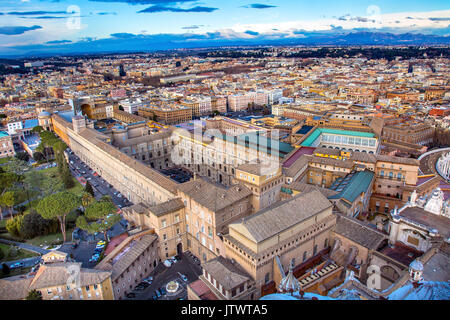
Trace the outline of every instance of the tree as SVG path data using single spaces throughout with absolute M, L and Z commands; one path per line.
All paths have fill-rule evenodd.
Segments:
M 58 219 L 63 237 L 64 243 L 66 240 L 66 218 L 68 214 L 76 209 L 81 204 L 80 198 L 69 192 L 65 191 L 53 194 L 44 198 L 38 203 L 37 207 L 37 211 L 43 218 L 48 219 Z
M 84 193 L 83 191 L 82 200 L 81 198 L 82 205 L 85 209 L 86 208 L 90 205 L 95 201 L 95 198 L 89 193 L 85 191 Z
M 29 165 L 26 162 L 15 157 L 14 156 L 8 164 L 8 167 L 9 171 L 14 173 L 18 175 L 22 175 L 23 173 L 29 169 Z
M 38 162 L 44 161 L 45 159 L 45 157 L 43 153 L 41 152 L 36 151 L 33 155 L 33 159 Z
M 31 132 L 40 134 L 43 130 L 44 132 L 44 128 L 41 126 L 35 126 L 31 131 Z
M 42 293 L 39 291 L 34 289 L 30 291 L 25 299 L 26 300 L 42 300 Z
M 49 220 L 45 219 L 39 214 L 35 212 L 31 212 L 33 213 L 26 214 L 23 218 L 19 232 L 26 239 L 31 239 L 35 237 L 45 235 L 56 232 L 58 225 L 56 220 Z
M 93 188 L 89 181 L 87 181 L 85 187 L 85 192 L 89 193 L 92 197 L 95 197 L 95 193 Z
M 119 105 L 118 109 L 121 111 L 125 111 L 124 110 L 123 106 Z
M 6 229 L 10 235 L 17 237 L 21 237 L 21 230 L 23 226 L 23 217 L 22 215 L 18 215 L 15 217 L 11 218 L 7 220 L 6 225 Z
M 29 154 L 26 152 L 20 152 L 16 154 L 16 158 L 23 161 L 28 162 L 30 158 Z
M 72 175 L 69 168 L 67 164 L 68 163 L 64 161 L 62 168 L 61 178 L 64 185 L 66 189 L 69 189 L 74 187 L 75 185 Z
M 8 275 L 10 273 L 10 269 L 8 265 L 5 263 L 3 263 L 2 266 L 2 272 L 4 275 Z
M 13 213 L 13 207 L 16 201 L 17 194 L 13 191 L 7 191 L 2 195 L 0 199 L 0 203 L 5 206 L 8 207 L 11 217 L 12 217 Z
M 117 213 L 117 209 L 114 204 L 110 201 L 97 201 L 88 206 L 85 211 L 85 215 L 77 218 L 76 225 L 81 229 L 85 230 L 92 234 L 99 232 L 103 232 L 105 240 L 107 240 L 107 231 L 114 225 L 121 220 L 121 216 Z M 93 222 L 89 223 L 88 220 L 96 220 Z

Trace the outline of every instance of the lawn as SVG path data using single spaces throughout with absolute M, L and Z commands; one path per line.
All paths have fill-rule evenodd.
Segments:
M 38 254 L 23 249 L 13 250 L 11 245 L 3 244 L 0 243 L 0 248 L 2 251 L 4 255 L 0 262 L 10 261 L 19 260 L 36 256 L 38 256 Z
M 3 164 L 9 162 L 11 159 L 11 157 L 6 157 L 4 158 L 0 158 L 0 164 Z
M 58 232 L 58 233 L 42 236 L 37 237 L 26 241 L 27 244 L 30 244 L 36 246 L 40 246 L 40 247 L 52 245 L 62 244 L 63 240 L 62 233 Z M 66 241 L 72 241 L 72 235 L 73 229 L 69 227 L 66 231 Z

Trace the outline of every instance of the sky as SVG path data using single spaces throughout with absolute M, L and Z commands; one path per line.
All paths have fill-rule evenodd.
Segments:
M 0 0 L 0 55 L 11 55 L 29 52 L 59 51 L 66 52 L 81 50 L 115 50 L 137 46 L 137 50 L 153 47 L 159 49 L 170 43 L 172 47 L 191 47 L 214 44 L 223 44 L 239 41 L 254 43 L 274 40 L 301 39 L 320 34 L 335 35 L 360 31 L 387 32 L 395 34 L 416 33 L 450 37 L 450 2 L 439 0 L 388 0 L 355 1 L 341 0 L 202 0 L 78 0 Z

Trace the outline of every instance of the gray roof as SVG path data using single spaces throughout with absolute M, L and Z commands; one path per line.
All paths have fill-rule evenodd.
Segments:
M 240 184 L 225 188 L 216 184 L 211 183 L 201 178 L 178 185 L 178 188 L 181 192 L 187 195 L 203 206 L 214 212 L 221 210 L 253 194 L 248 188 Z
M 332 203 L 320 192 L 316 190 L 307 193 L 303 193 L 284 201 L 278 203 L 242 220 L 242 222 L 235 224 L 242 224 L 247 230 L 256 242 L 261 242 L 309 218 L 327 209 L 332 207 Z
M 405 218 L 406 222 L 409 220 L 420 224 L 430 229 L 437 229 L 440 235 L 446 238 L 450 238 L 450 219 L 446 217 L 441 215 L 437 215 L 424 210 L 423 208 L 417 207 L 407 207 L 399 212 L 399 216 Z
M 337 215 L 337 219 L 336 226 L 334 232 L 364 247 L 372 250 L 376 250 L 383 240 L 387 239 L 387 236 L 380 232 L 353 218 L 341 215 Z
M 184 205 L 180 198 L 176 198 L 170 200 L 163 203 L 158 204 L 149 208 L 149 211 L 154 214 L 154 215 L 159 217 L 164 215 L 181 209 L 184 208 Z
M 202 265 L 203 269 L 207 272 L 219 283 L 223 286 L 225 290 L 231 290 L 236 287 L 251 279 L 248 274 L 237 265 L 229 260 L 219 255 L 218 257 L 208 261 Z

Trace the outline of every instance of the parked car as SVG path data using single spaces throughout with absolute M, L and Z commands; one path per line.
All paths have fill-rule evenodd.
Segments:
M 164 261 L 163 263 L 167 268 L 168 266 L 168 268 L 172 266 L 173 262 L 168 259 Z
M 126 296 L 128 298 L 134 298 L 136 296 L 135 293 L 129 292 L 131 293 L 127 293 Z
M 183 281 L 186 282 L 188 281 L 188 278 L 184 275 L 179 272 L 178 273 Z
M 144 282 L 150 285 L 152 283 L 153 279 L 153 277 L 151 276 L 148 277 L 142 280 Z
M 76 242 L 75 241 L 72 245 L 72 248 L 75 249 L 78 247 L 78 243 Z
M 24 263 L 22 262 L 18 262 L 16 263 L 15 263 L 11 265 L 10 264 L 10 269 L 19 268 L 24 267 Z
M 158 300 L 158 296 L 156 294 L 152 296 L 152 300 Z
M 162 296 L 160 292 L 158 291 L 160 290 L 155 290 L 155 295 L 158 299 Z
M 159 290 L 161 293 L 161 295 L 166 295 L 167 292 L 165 288 L 164 287 L 160 287 L 162 288 L 159 288 Z
M 103 240 L 101 240 L 97 242 L 97 245 L 106 245 L 106 242 Z

